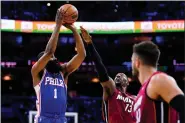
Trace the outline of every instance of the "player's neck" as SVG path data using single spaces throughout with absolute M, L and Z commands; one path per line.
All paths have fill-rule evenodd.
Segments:
M 153 73 L 157 71 L 157 69 L 153 67 L 146 66 L 142 66 L 142 67 L 139 72 L 139 80 L 141 84 L 145 84 L 143 83 L 146 82 L 147 78 L 148 80 L 150 76 L 151 77 Z
M 126 89 L 128 88 L 125 87 L 121 87 L 120 90 L 122 93 L 126 93 Z

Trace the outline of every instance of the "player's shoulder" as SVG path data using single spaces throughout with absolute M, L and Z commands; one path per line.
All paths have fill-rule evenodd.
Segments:
M 151 81 L 160 81 L 169 80 L 173 80 L 175 79 L 171 76 L 165 73 L 161 72 L 159 72 L 159 73 L 154 75 L 153 77 L 152 75 Z
M 171 76 L 165 73 L 161 72 L 153 76 L 152 77 L 150 81 L 151 84 L 152 82 L 152 85 L 157 85 L 155 86 L 159 85 L 160 86 L 166 84 L 171 84 L 176 83 L 175 79 Z
M 62 64 L 59 65 L 64 69 L 67 65 L 67 63 L 64 63 Z
M 116 88 L 114 93 L 121 94 L 123 93 L 118 89 Z

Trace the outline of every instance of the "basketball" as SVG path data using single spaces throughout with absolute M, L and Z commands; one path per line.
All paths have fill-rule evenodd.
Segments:
M 69 23 L 70 24 L 75 22 L 78 18 L 78 11 L 76 7 L 70 4 L 64 4 L 66 5 L 62 5 L 59 9 L 61 13 L 62 11 L 62 15 L 63 13 L 65 23 Z

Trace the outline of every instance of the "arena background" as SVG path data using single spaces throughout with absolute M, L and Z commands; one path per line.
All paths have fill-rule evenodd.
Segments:
M 131 71 L 131 57 L 133 44 L 142 41 L 151 40 L 157 44 L 161 51 L 161 55 L 159 63 L 159 70 L 166 72 L 174 77 L 177 81 L 177 83 L 183 91 L 185 78 L 184 73 L 184 10 L 185 2 L 165 1 L 167 2 L 154 1 L 146 2 L 142 1 L 135 2 L 131 1 L 87 2 L 78 1 L 74 2 L 58 2 L 54 1 L 50 2 L 46 1 L 38 2 L 12 1 L 1 1 L 1 52 L 1 88 L 2 92 L 1 101 L 1 117 L 2 123 L 28 123 L 29 121 L 29 113 L 36 110 L 35 101 L 35 93 L 32 84 L 32 80 L 30 70 L 36 59 L 37 54 L 44 50 L 52 31 L 53 23 L 51 22 L 49 26 L 44 26 L 39 29 L 32 28 L 34 21 L 45 21 L 38 24 L 44 24 L 48 21 L 54 21 L 57 8 L 66 3 L 72 4 L 76 6 L 79 12 L 78 23 L 83 24 L 90 32 L 93 38 L 93 41 L 105 64 L 111 77 L 114 77 L 117 72 L 125 72 L 129 77 L 130 85 L 127 91 L 136 95 L 140 86 L 138 82 L 132 80 Z M 102 92 L 102 88 L 98 81 L 97 75 L 90 57 L 87 50 L 87 56 L 84 62 L 77 71 L 70 75 L 68 85 L 68 105 L 67 112 L 69 112 L 68 117 L 68 123 L 74 123 L 75 121 L 72 113 L 78 113 L 78 123 L 103 123 L 101 112 Z M 63 30 L 60 35 L 56 52 L 57 58 L 63 63 L 69 61 L 75 53 L 75 44 L 71 31 Z M 124 29 L 119 28 L 119 24 L 112 24 L 115 25 L 110 27 L 111 23 L 104 23 L 106 22 L 122 22 Z M 85 22 L 101 22 L 102 26 L 103 27 L 97 26 L 92 27 L 92 23 L 83 23 Z M 138 26 L 130 27 L 126 26 L 125 22 L 132 22 L 128 25 L 140 25 Z M 33 122 L 31 118 L 30 123 Z

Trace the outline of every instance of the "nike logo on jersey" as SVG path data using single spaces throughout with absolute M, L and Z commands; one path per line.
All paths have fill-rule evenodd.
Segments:
M 47 77 L 46 76 L 45 85 L 48 85 L 46 84 L 58 86 L 64 87 L 64 86 L 63 82 L 64 84 L 63 80 L 57 78 Z
M 129 98 L 127 97 L 123 97 L 123 96 L 118 94 L 117 98 L 115 99 L 121 100 L 125 101 L 123 102 L 129 103 L 133 105 L 133 101 Z

